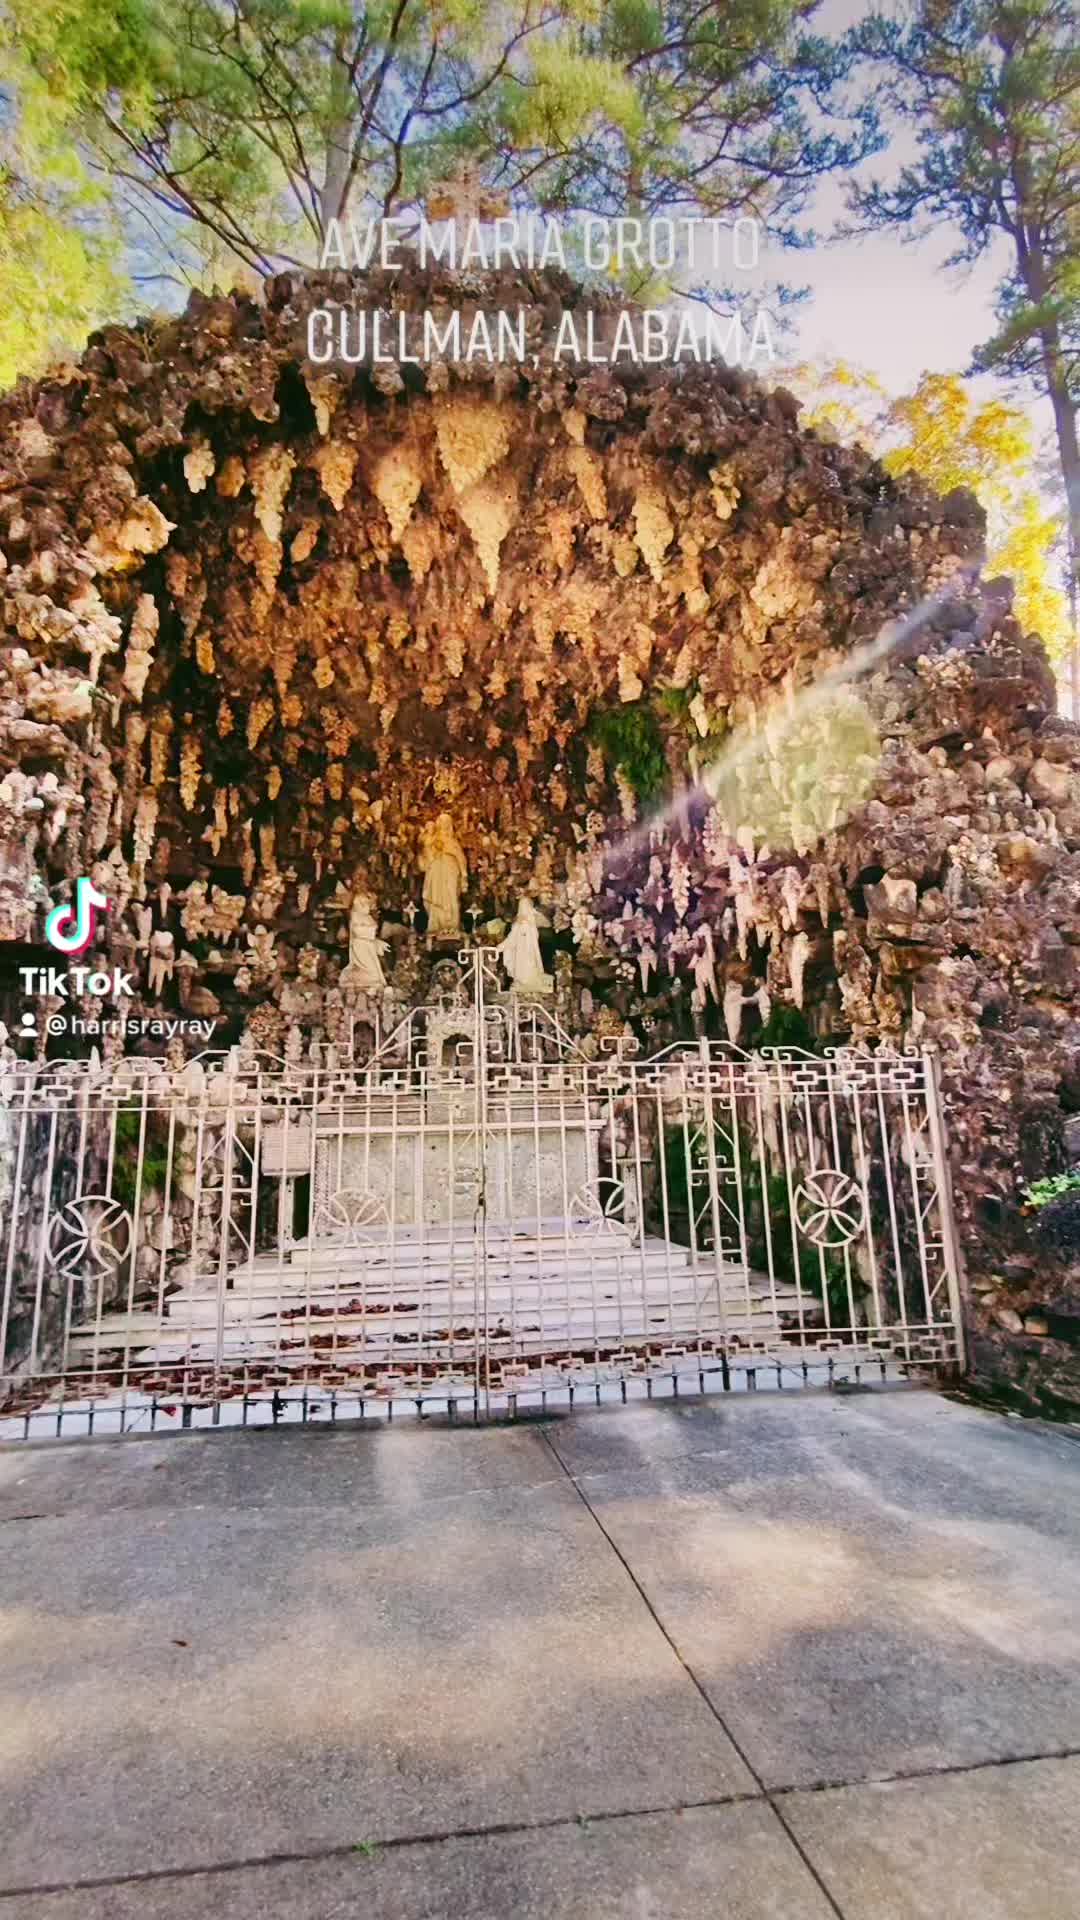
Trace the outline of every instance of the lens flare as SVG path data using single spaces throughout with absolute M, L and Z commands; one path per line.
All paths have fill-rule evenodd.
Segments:
M 881 755 L 881 743 L 866 700 L 853 683 L 915 637 L 946 601 L 955 597 L 961 583 L 955 578 L 900 619 L 888 622 L 874 639 L 853 650 L 840 664 L 799 690 L 785 689 L 754 721 L 729 735 L 715 758 L 698 771 L 694 788 L 675 796 L 667 807 L 639 822 L 610 849 L 615 857 L 646 841 L 695 800 L 714 806 L 731 838 L 803 854 L 856 813 L 871 795 Z

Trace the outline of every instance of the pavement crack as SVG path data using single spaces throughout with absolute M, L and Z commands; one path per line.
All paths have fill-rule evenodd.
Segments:
M 366 1844 L 375 1856 L 393 1851 L 441 1845 L 453 1841 L 514 1836 L 761 1803 L 768 1804 L 833 1911 L 844 1916 L 774 1802 L 795 1796 L 954 1776 L 1059 1759 L 1080 1758 L 1080 1748 L 1066 1748 L 879 1776 L 867 1776 L 726 1793 L 709 1797 L 597 1811 L 586 1809 L 529 1820 L 467 1825 L 433 1831 L 370 1837 Z M 356 1840 L 307 1849 L 287 1850 L 173 1866 L 0 1887 L 0 1903 L 19 1898 L 172 1881 L 192 1880 L 213 1875 L 357 1857 Z M 706 1703 L 755 1780 L 759 1777 L 707 1696 Z M 701 1687 L 661 1625 L 661 1630 L 700 1692 Z
M 749 1756 L 733 1732 L 661 1617 L 630 1563 L 607 1528 L 580 1481 L 570 1471 L 546 1427 L 539 1430 L 566 1477 L 633 1585 L 647 1611 L 685 1673 L 757 1787 L 757 1798 L 764 1800 L 833 1914 L 840 1920 L 846 1920 L 841 1907 L 804 1847 Z
M 372 1856 L 415 1847 L 438 1846 L 452 1841 L 506 1837 L 567 1829 L 746 1804 L 756 1804 L 761 1796 L 750 1792 L 734 1792 L 707 1798 L 616 1809 L 582 1810 L 537 1819 L 462 1826 L 429 1832 L 367 1837 L 363 1846 Z M 352 1840 L 309 1849 L 276 1851 L 235 1858 L 93 1876 L 80 1876 L 56 1881 L 27 1883 L 0 1889 L 0 1903 L 18 1898 L 197 1878 L 263 1868 L 355 1858 L 359 1844 Z
M 1080 1746 L 1067 1746 L 1041 1751 L 988 1757 L 983 1759 L 906 1769 L 847 1778 L 814 1781 L 805 1783 L 793 1782 L 773 1787 L 768 1791 L 774 1797 L 789 1797 L 801 1794 L 815 1794 L 874 1786 L 897 1784 L 972 1774 L 998 1769 L 1034 1764 L 1046 1761 L 1080 1758 Z

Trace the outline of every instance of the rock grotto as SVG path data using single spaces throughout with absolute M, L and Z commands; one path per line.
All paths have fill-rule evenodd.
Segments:
M 1023 1184 L 1069 1165 L 1070 1115 L 1080 1110 L 1080 732 L 1055 714 L 1055 684 L 1040 642 L 1016 625 L 1008 582 L 977 580 L 984 521 L 975 500 L 893 480 L 869 455 L 801 430 L 793 397 L 729 368 L 568 367 L 546 349 L 553 314 L 586 298 L 559 273 L 458 278 L 436 271 L 272 279 L 263 298 L 194 296 L 182 316 L 103 330 L 80 357 L 0 400 L 0 925 L 6 1060 L 45 1055 L 46 1035 L 21 1040 L 18 963 L 45 958 L 43 916 L 85 873 L 111 900 L 102 954 L 137 975 L 139 1011 L 179 1009 L 213 1023 L 213 1042 L 285 1058 L 369 1042 L 379 1020 L 423 997 L 433 964 L 422 875 L 440 814 L 463 854 L 462 907 L 470 938 L 504 940 L 522 896 L 534 902 L 559 1014 L 586 1039 L 631 1032 L 645 1051 L 698 1031 L 734 1042 L 937 1049 L 945 1091 L 975 1372 L 1057 1405 L 1080 1399 L 1080 1286 L 1066 1253 L 1037 1239 L 1022 1203 Z M 303 358 L 306 311 L 358 295 L 390 312 L 471 301 L 527 307 L 536 364 L 314 369 Z

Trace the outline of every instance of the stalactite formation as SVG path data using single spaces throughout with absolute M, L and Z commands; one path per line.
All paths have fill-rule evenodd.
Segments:
M 105 939 L 135 958 L 144 1005 L 207 1009 L 218 1043 L 287 1051 L 340 1043 L 365 999 L 346 966 L 350 904 L 360 888 L 379 906 L 391 1006 L 422 994 L 430 970 L 418 878 L 425 832 L 447 812 L 468 860 L 469 927 L 476 938 L 500 939 L 524 894 L 541 908 L 562 1011 L 583 1031 L 633 1030 L 644 1047 L 699 1029 L 744 1045 L 795 1026 L 811 1041 L 939 1048 L 948 1092 L 959 1207 L 981 1329 L 1039 1299 L 1038 1268 L 1017 1209 L 1021 1181 L 1063 1165 L 1065 1117 L 1080 1101 L 1080 734 L 1054 715 L 1054 684 L 1040 643 L 1017 628 L 1007 582 L 975 583 L 983 521 L 974 500 L 892 480 L 867 454 L 799 430 L 795 401 L 734 369 L 583 368 L 440 363 L 328 375 L 303 360 L 303 317 L 310 305 L 345 296 L 392 309 L 458 302 L 476 288 L 436 272 L 274 279 L 264 298 L 194 296 L 182 318 L 102 331 L 83 356 L 0 401 L 0 941 L 40 941 L 44 912 L 89 873 L 114 903 Z M 484 299 L 544 314 L 586 298 L 560 275 L 493 276 Z

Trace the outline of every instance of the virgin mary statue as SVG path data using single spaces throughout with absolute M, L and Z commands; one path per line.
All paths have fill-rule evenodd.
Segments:
M 456 935 L 461 932 L 461 894 L 468 877 L 466 858 L 455 833 L 450 815 L 444 811 L 425 831 L 421 842 L 420 867 L 424 875 L 423 900 L 428 919 L 428 938 Z
M 553 977 L 545 973 L 540 948 L 538 931 L 540 919 L 532 902 L 528 897 L 520 897 L 517 914 L 508 934 L 501 943 L 498 950 L 513 986 L 523 993 L 545 993 L 553 990 Z

